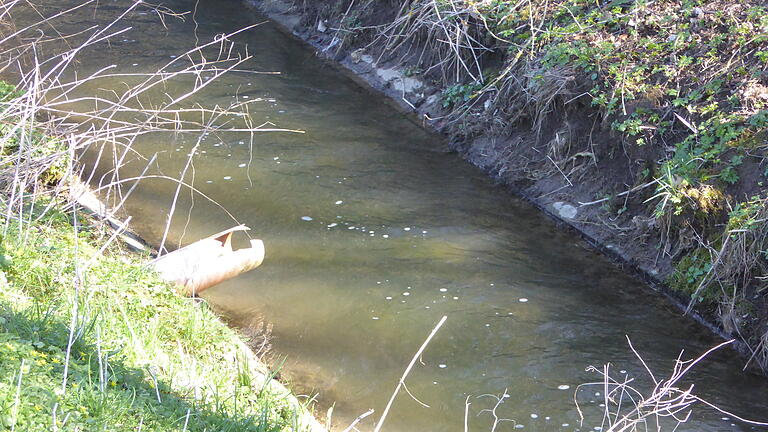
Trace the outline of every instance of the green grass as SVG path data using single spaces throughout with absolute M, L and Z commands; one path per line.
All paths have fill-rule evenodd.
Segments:
M 30 430 L 131 431 L 270 431 L 297 430 L 302 410 L 290 402 L 287 394 L 268 385 L 242 350 L 238 335 L 217 319 L 204 302 L 179 296 L 141 263 L 148 258 L 124 253 L 114 246 L 102 255 L 97 247 L 106 239 L 81 218 L 76 234 L 72 214 L 52 209 L 37 223 L 20 227 L 13 221 L 1 242 L 0 303 L 0 429 Z

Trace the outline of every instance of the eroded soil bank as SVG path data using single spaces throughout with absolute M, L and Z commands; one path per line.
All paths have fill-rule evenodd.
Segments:
M 638 2 L 601 6 L 599 2 L 558 2 L 561 12 L 534 9 L 518 10 L 503 1 L 482 7 L 455 0 L 433 10 L 419 2 L 249 0 L 248 5 L 260 10 L 362 82 L 383 94 L 421 125 L 446 136 L 449 147 L 549 215 L 582 234 L 586 240 L 664 294 L 674 303 L 720 336 L 739 339 L 738 350 L 764 372 L 766 364 L 766 300 L 763 277 L 765 261 L 763 155 L 766 145 L 765 104 L 768 100 L 764 55 L 766 24 L 758 5 L 744 4 L 719 10 L 713 1 L 698 6 L 671 2 L 652 8 Z M 571 24 L 572 33 L 559 33 L 540 40 L 526 33 L 525 23 L 509 29 L 512 12 L 541 20 L 531 31 Z M 632 49 L 649 58 L 647 65 L 621 51 Z M 605 52 L 573 48 L 584 44 L 603 47 Z M 734 35 L 752 35 L 743 41 Z M 516 48 L 530 43 L 530 50 Z

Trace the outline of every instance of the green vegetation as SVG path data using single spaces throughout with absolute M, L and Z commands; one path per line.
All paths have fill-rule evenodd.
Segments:
M 471 146 L 475 136 L 491 136 L 501 141 L 512 135 L 508 148 L 481 151 L 512 181 L 535 181 L 547 177 L 562 180 L 561 196 L 581 187 L 596 197 L 623 196 L 617 212 L 607 205 L 587 223 L 615 229 L 627 238 L 655 238 L 649 248 L 657 250 L 656 258 L 675 270 L 665 274 L 671 288 L 729 331 L 745 340 L 756 352 L 762 367 L 768 372 L 768 289 L 764 289 L 768 267 L 766 208 L 768 170 L 768 8 L 763 1 L 722 2 L 710 0 L 553 0 L 511 1 L 430 0 L 373 2 L 326 0 L 302 8 L 334 23 L 334 14 L 353 13 L 360 25 L 343 27 L 344 44 L 351 49 L 362 47 L 379 56 L 423 72 L 422 77 L 443 89 L 441 104 L 446 109 L 445 128 L 456 142 Z M 654 223 L 635 224 L 636 218 Z M 645 231 L 632 233 L 640 224 Z
M 1 260 L 0 281 L 0 425 L 18 430 L 116 430 L 265 431 L 298 430 L 301 409 L 290 402 L 289 395 L 270 386 L 242 348 L 237 335 L 215 317 L 204 302 L 181 297 L 140 264 L 147 258 L 124 253 L 112 246 L 103 255 L 97 246 L 105 241 L 102 232 L 89 226 L 81 216 L 75 225 L 74 213 L 55 210 L 56 206 L 33 225 L 21 226 L 12 221 L 0 245 Z

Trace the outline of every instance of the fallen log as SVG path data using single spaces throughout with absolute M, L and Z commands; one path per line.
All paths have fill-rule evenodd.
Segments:
M 232 250 L 231 237 L 234 232 L 250 230 L 247 226 L 241 225 L 213 235 L 155 259 L 150 263 L 163 279 L 176 285 L 183 290 L 186 295 L 195 296 L 210 287 L 249 271 L 259 266 L 263 261 L 265 254 L 264 243 L 260 240 L 250 240 L 250 247 L 237 250 Z

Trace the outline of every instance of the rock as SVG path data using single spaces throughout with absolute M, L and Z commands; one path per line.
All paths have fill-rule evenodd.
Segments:
M 365 50 L 361 48 L 354 51 L 350 54 L 351 61 L 356 64 L 360 62 L 362 59 L 364 51 Z
M 423 84 L 420 80 L 410 77 L 404 77 L 399 70 L 393 68 L 389 69 L 377 69 L 376 72 L 380 79 L 392 86 L 395 90 L 410 94 L 414 93 L 422 88 Z
M 561 217 L 565 219 L 573 219 L 577 216 L 578 210 L 572 205 L 567 203 L 561 202 L 556 202 L 552 204 L 552 205 L 559 215 Z

